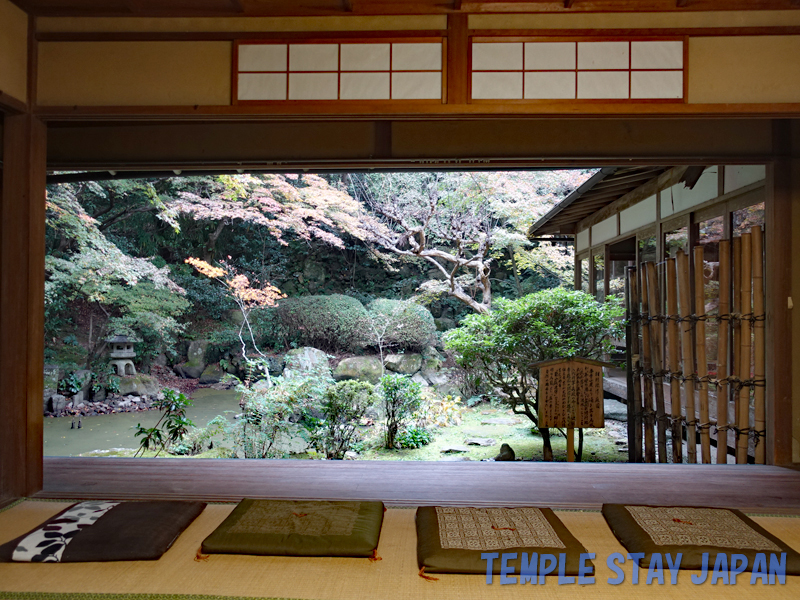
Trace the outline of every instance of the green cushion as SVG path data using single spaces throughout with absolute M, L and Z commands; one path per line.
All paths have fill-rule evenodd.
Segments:
M 384 507 L 383 502 L 261 500 L 244 499 L 215 531 L 206 538 L 202 545 L 202 553 L 217 553 L 263 555 L 371 557 L 377 546 L 383 519 Z

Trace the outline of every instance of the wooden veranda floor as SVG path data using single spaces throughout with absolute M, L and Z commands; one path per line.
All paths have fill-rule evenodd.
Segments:
M 565 509 L 599 509 L 603 503 L 618 503 L 734 507 L 751 512 L 800 514 L 800 471 L 769 466 L 731 465 L 610 464 L 518 462 L 410 462 L 184 459 L 75 458 L 49 457 L 44 459 L 44 488 L 36 497 L 48 498 L 117 499 L 174 498 L 214 501 L 237 500 L 246 497 L 309 499 L 342 499 L 381 500 L 390 505 L 417 505 L 436 504 L 459 505 L 546 506 Z

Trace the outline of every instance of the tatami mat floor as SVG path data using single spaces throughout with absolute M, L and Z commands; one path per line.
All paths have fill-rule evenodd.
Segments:
M 0 564 L 0 598 L 15 598 L 13 592 L 183 594 L 326 600 L 394 599 L 399 600 L 486 600 L 536 597 L 544 600 L 582 597 L 600 599 L 669 598 L 714 600 L 747 598 L 784 599 L 800 598 L 800 577 L 787 577 L 785 585 L 749 585 L 749 576 L 741 576 L 736 586 L 690 583 L 691 571 L 681 571 L 676 585 L 645 585 L 643 576 L 638 585 L 631 584 L 631 567 L 625 566 L 626 582 L 616 586 L 606 583 L 614 575 L 606 565 L 606 558 L 614 552 L 624 552 L 599 512 L 557 511 L 558 516 L 588 550 L 596 554 L 596 583 L 592 585 L 557 585 L 555 578 L 548 578 L 546 585 L 500 585 L 497 576 L 492 585 L 487 585 L 483 575 L 437 575 L 439 581 L 427 581 L 419 577 L 416 557 L 415 510 L 391 507 L 386 514 L 378 552 L 382 560 L 374 563 L 364 559 L 268 557 L 213 555 L 206 561 L 195 561 L 195 555 L 202 541 L 233 509 L 233 504 L 210 504 L 159 561 L 147 562 L 48 564 Z M 0 512 L 0 544 L 24 533 L 67 506 L 66 502 L 29 500 Z M 753 519 L 796 549 L 800 551 L 800 517 L 757 516 Z

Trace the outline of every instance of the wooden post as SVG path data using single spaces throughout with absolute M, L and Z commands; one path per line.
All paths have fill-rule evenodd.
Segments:
M 3 124 L 3 139 L 4 149 L 0 198 L 0 390 L 0 500 L 12 497 L 28 496 L 42 489 L 43 422 L 44 264 L 45 242 L 46 127 L 40 120 L 27 114 L 4 117 Z
M 736 460 L 737 464 L 746 464 L 748 455 L 750 414 L 749 408 L 750 394 L 750 387 L 741 383 L 749 380 L 751 372 L 751 325 L 749 317 L 751 311 L 752 273 L 751 233 L 744 233 L 741 237 L 741 251 L 742 255 L 741 272 L 740 308 L 742 316 L 741 322 L 739 368 L 738 376 L 740 380 L 738 395 L 738 423 Z
M 719 305 L 718 350 L 717 373 L 718 382 L 717 391 L 717 464 L 727 464 L 728 432 L 729 421 L 728 416 L 730 398 L 728 376 L 728 360 L 730 325 L 730 241 L 722 240 L 719 244 Z
M 575 462 L 574 434 L 574 428 L 566 428 L 566 438 L 567 462 Z
M 710 433 L 708 383 L 708 369 L 706 351 L 705 302 L 704 259 L 704 246 L 695 246 L 694 252 L 695 312 L 697 319 L 695 335 L 697 371 L 699 386 L 699 400 L 701 451 L 702 464 L 711 464 L 710 445 Z
M 642 358 L 640 354 L 640 341 L 639 337 L 641 329 L 639 298 L 637 279 L 637 269 L 629 266 L 628 271 L 631 330 L 630 345 L 632 377 L 632 395 L 631 399 L 633 412 L 633 418 L 628 427 L 633 429 L 633 444 L 629 444 L 629 457 L 633 458 L 632 462 L 642 462 L 643 458 L 642 447 L 642 391 L 641 374 Z
M 739 372 L 740 365 L 738 360 L 741 342 L 741 323 L 739 316 L 741 313 L 741 276 L 742 254 L 742 241 L 740 236 L 733 239 L 733 266 L 732 311 L 733 317 L 731 323 L 733 330 L 733 340 L 731 350 L 730 370 L 733 380 L 739 376 Z M 734 421 L 733 426 L 737 428 L 739 421 L 739 408 L 738 395 L 735 387 L 731 390 L 734 409 Z
M 679 282 L 680 305 L 682 348 L 682 370 L 684 378 L 684 387 L 686 406 L 687 454 L 687 461 L 692 464 L 697 462 L 696 455 L 696 428 L 695 385 L 694 346 L 692 338 L 692 326 L 691 319 L 692 315 L 689 264 L 688 258 L 684 250 L 678 250 L 676 257 Z
M 663 378 L 664 366 L 662 347 L 662 331 L 661 324 L 657 322 L 655 326 L 651 327 L 651 339 L 653 374 L 653 384 L 655 389 L 658 462 L 667 463 L 666 437 L 666 419 Z M 646 262 L 647 271 L 649 304 L 651 315 L 661 316 L 661 306 L 660 302 L 657 271 L 653 262 Z
M 677 270 L 675 258 L 667 258 L 666 262 L 667 308 L 669 319 L 667 329 L 667 333 L 669 357 L 671 405 L 671 431 L 673 463 L 680 464 L 683 460 L 683 440 L 682 435 L 683 429 L 681 419 L 681 397 L 680 380 L 676 377 L 680 371 L 680 342 L 678 321 Z
M 654 434 L 653 388 L 651 356 L 651 328 L 649 318 L 648 281 L 646 274 L 646 263 L 642 263 L 640 274 L 642 313 L 642 358 L 644 378 L 643 409 L 642 417 L 644 432 L 644 457 L 646 463 L 656 463 L 656 456 Z
M 755 464 L 765 464 L 766 456 L 766 442 L 764 438 L 766 425 L 765 386 L 765 323 L 764 318 L 765 308 L 764 304 L 763 267 L 763 234 L 760 226 L 754 226 L 751 230 L 752 255 L 753 294 L 754 364 L 754 371 L 753 378 L 755 387 L 754 392 L 755 416 L 754 420 L 755 442 Z

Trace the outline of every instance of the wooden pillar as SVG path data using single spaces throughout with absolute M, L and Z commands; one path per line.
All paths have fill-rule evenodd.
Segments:
M 767 435 L 766 448 L 768 464 L 787 465 L 792 464 L 792 378 L 799 376 L 792 371 L 792 313 L 798 309 L 789 310 L 789 299 L 792 295 L 792 261 L 794 252 L 791 225 L 792 203 L 800 201 L 800 161 L 792 160 L 792 146 L 790 138 L 790 123 L 776 119 L 773 124 L 773 137 L 775 149 L 775 161 L 767 169 L 767 191 L 765 225 L 766 267 L 766 335 Z
M 42 488 L 43 367 L 44 267 L 46 148 L 46 128 L 40 120 L 27 114 L 5 116 L 3 129 L 4 159 L 0 200 L 0 391 L 0 499 L 29 495 Z
M 469 78 L 468 57 L 469 51 L 468 14 L 455 13 L 448 15 L 447 56 L 446 76 L 447 84 L 446 104 L 466 104 L 468 99 L 469 85 Z

